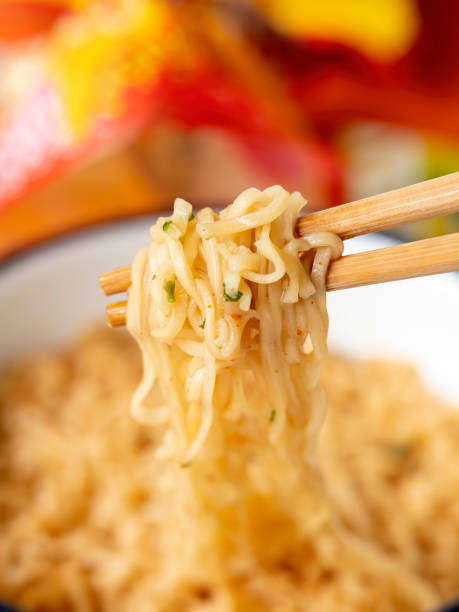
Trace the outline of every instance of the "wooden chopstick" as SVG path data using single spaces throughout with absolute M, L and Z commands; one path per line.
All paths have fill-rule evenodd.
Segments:
M 297 224 L 297 231 L 301 235 L 316 231 L 329 231 L 337 234 L 344 239 L 425 219 L 434 216 L 459 212 L 459 172 L 409 186 L 300 217 Z M 101 274 L 99 278 L 100 285 L 106 296 L 126 291 L 131 282 L 130 266 L 124 266 Z
M 432 217 L 454 213 L 459 211 L 459 172 L 450 174 L 370 197 L 302 216 L 298 220 L 297 231 L 302 236 L 308 233 L 318 231 L 328 231 L 339 235 L 342 239 L 346 239 L 365 234 L 389 229 L 397 226 L 424 220 Z
M 127 307 L 127 300 L 114 303 L 110 303 L 106 308 L 106 321 L 110 327 L 118 327 L 126 325 Z
M 442 273 L 459 270 L 459 232 L 446 235 L 350 255 L 339 258 L 330 265 L 326 283 L 328 291 L 362 286 Z
M 379 249 L 372 251 L 345 256 L 331 263 L 327 277 L 326 285 L 327 291 L 349 288 L 453 271 L 459 270 L 459 233 L 447 235 Z M 108 324 L 112 327 L 123 326 L 126 320 L 127 301 L 107 305 L 106 316 Z M 115 271 L 124 279 L 130 266 Z
M 101 288 L 105 295 L 109 296 L 126 291 L 129 287 L 131 283 L 131 265 L 120 267 L 99 274 L 99 283 Z

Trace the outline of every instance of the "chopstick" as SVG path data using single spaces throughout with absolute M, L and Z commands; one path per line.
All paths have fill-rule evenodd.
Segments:
M 105 311 L 107 324 L 111 327 L 118 327 L 126 325 L 127 309 L 127 300 L 114 303 L 111 303 L 107 306 Z
M 300 217 L 297 224 L 297 232 L 302 236 L 315 231 L 330 231 L 345 239 L 360 235 L 426 219 L 430 217 L 459 211 L 459 172 L 445 176 Z M 327 291 L 354 287 L 458 270 L 459 266 L 459 233 L 448 235 L 342 257 L 330 265 L 326 285 Z M 125 266 L 100 274 L 99 279 L 100 286 L 107 296 L 128 290 L 131 283 L 131 266 Z M 127 301 L 108 305 L 106 310 L 109 326 L 125 325 Z
M 330 264 L 326 282 L 327 291 L 350 288 L 448 272 L 459 270 L 459 232 L 446 235 L 412 242 L 361 253 L 344 256 Z
M 454 271 L 459 269 L 459 232 L 448 235 L 421 240 L 367 252 L 344 256 L 330 264 L 326 282 L 327 291 L 356 287 Z M 108 324 L 112 327 L 126 325 L 127 300 L 107 305 L 106 316 Z M 121 280 L 125 285 L 130 282 L 130 266 L 113 270 L 115 279 Z
M 127 290 L 131 284 L 131 265 L 120 267 L 99 274 L 99 285 L 106 296 L 108 296 L 123 292 Z
M 339 235 L 343 240 L 365 234 L 389 229 L 397 226 L 424 220 L 436 216 L 445 215 L 459 211 L 459 172 L 447 175 L 338 206 L 302 216 L 298 219 L 297 228 L 298 233 L 302 236 L 308 233 L 318 231 L 328 231 Z
M 298 219 L 297 230 L 300 236 L 316 231 L 330 231 L 345 239 L 426 219 L 434 216 L 459 212 L 459 171 L 451 174 L 345 204 L 302 216 Z M 100 285 L 106 296 L 126 291 L 131 282 L 130 266 L 125 266 L 100 274 L 99 279 Z

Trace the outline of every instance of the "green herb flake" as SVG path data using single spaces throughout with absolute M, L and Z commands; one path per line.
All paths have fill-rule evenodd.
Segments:
M 165 292 L 166 290 L 168 302 L 172 302 L 170 303 L 176 302 L 175 293 L 175 281 L 171 280 L 165 282 L 164 287 Z
M 269 420 L 272 424 L 273 423 L 276 417 L 276 410 L 273 409 L 270 414 Z
M 206 320 L 205 318 L 199 326 L 199 327 L 203 329 L 205 328 Z
M 192 464 L 192 462 L 190 461 L 186 461 L 188 462 L 183 462 L 181 465 L 182 468 L 187 468 L 191 466 Z
M 195 216 L 193 212 L 189 215 L 188 222 L 190 222 L 195 219 Z
M 169 221 L 164 222 L 162 228 L 165 233 L 167 231 L 169 227 L 173 222 L 172 220 L 167 220 Z
M 242 292 L 238 291 L 233 295 L 227 293 L 226 290 L 225 284 L 223 284 L 223 294 L 225 301 L 230 302 L 238 302 L 242 296 L 243 294 Z

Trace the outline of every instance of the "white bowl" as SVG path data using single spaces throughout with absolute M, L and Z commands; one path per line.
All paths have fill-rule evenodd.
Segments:
M 70 235 L 21 255 L 0 267 L 0 367 L 26 354 L 41 348 L 62 345 L 86 325 L 97 320 L 103 323 L 103 313 L 107 300 L 98 287 L 97 275 L 101 271 L 129 263 L 138 249 L 149 241 L 148 229 L 154 218 L 143 218 L 116 223 Z M 459 402 L 459 277 L 452 274 L 383 284 L 375 286 L 329 293 L 330 329 L 330 347 L 352 356 L 387 356 L 409 360 L 418 367 L 427 385 L 443 398 Z M 379 248 L 393 244 L 390 239 L 379 235 L 355 239 L 346 243 L 346 252 Z

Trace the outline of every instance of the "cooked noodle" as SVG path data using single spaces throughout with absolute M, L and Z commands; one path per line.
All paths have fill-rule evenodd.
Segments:
M 343 244 L 335 235 L 323 232 L 297 239 L 294 232 L 295 221 L 305 202 L 301 195 L 274 186 L 264 190 L 248 189 L 218 215 L 209 209 L 201 210 L 195 220 L 190 203 L 177 199 L 171 218 L 160 218 L 151 229 L 152 243 L 139 252 L 134 261 L 126 326 L 138 342 L 143 355 L 144 377 L 132 401 L 132 415 L 141 422 L 153 425 L 163 442 L 159 450 L 164 471 L 170 476 L 161 495 L 168 496 L 179 487 L 181 494 L 164 529 L 180 530 L 187 545 L 170 553 L 182 559 L 170 581 L 162 580 L 162 596 L 166 599 L 184 582 L 204 578 L 219 586 L 217 609 L 250 608 L 264 601 L 271 606 L 267 566 L 293 554 L 311 539 L 316 562 L 338 553 L 347 557 L 349 571 L 359 566 L 372 566 L 382 580 L 399 583 L 400 592 L 423 603 L 433 601 L 433 594 L 421 581 L 339 527 L 332 513 L 316 469 L 315 448 L 325 412 L 323 393 L 319 386 L 320 366 L 325 356 L 328 322 L 325 300 L 325 277 L 329 261 L 340 256 Z M 257 566 L 257 587 L 244 584 L 246 573 Z
M 342 242 L 334 235 L 325 232 L 298 239 L 294 234 L 295 221 L 305 201 L 299 193 L 289 194 L 278 185 L 262 191 L 252 188 L 245 191 L 219 215 L 208 209 L 200 211 L 197 219 L 193 218 L 191 204 L 177 198 L 171 218 L 161 217 L 151 229 L 152 243 L 140 251 L 134 260 L 127 316 L 127 327 L 142 349 L 145 375 L 132 401 L 132 415 L 141 422 L 162 426 L 172 455 L 181 458 L 182 464 L 191 465 L 212 429 L 226 428 L 229 421 L 250 418 L 249 433 L 241 423 L 235 428 L 241 431 L 250 452 L 252 443 L 269 440 L 273 448 L 279 449 L 287 438 L 288 453 L 293 438 L 297 456 L 306 456 L 309 451 L 304 438 L 314 439 L 320 426 L 323 402 L 315 401 L 320 364 L 325 354 L 328 322 L 324 296 L 324 277 L 330 258 L 336 258 L 342 253 Z M 298 252 L 308 253 L 309 272 L 301 262 Z M 153 403 L 145 402 L 148 393 L 155 398 Z
M 128 612 L 218 610 L 219 592 L 228 588 L 193 570 L 159 599 L 161 581 L 182 571 L 180 562 L 187 538 L 174 530 L 172 513 L 180 487 L 163 497 L 165 471 L 159 460 L 155 429 L 137 423 L 129 416 L 128 403 L 141 372 L 136 347 L 116 331 L 102 329 L 79 340 L 63 353 L 39 356 L 8 373 L 0 383 L 0 598 L 16 604 L 21 610 L 39 612 Z M 403 587 L 371 563 L 354 563 L 336 538 L 314 529 L 297 544 L 294 530 L 285 533 L 269 522 L 268 508 L 259 505 L 255 557 L 248 556 L 243 566 L 228 577 L 241 603 L 239 610 L 278 610 L 341 612 L 411 612 L 430 611 L 459 592 L 459 505 L 456 493 L 459 488 L 459 415 L 430 397 L 410 368 L 400 364 L 348 362 L 332 356 L 325 360 L 321 381 L 327 395 L 328 413 L 320 439 L 318 461 L 331 497 L 331 511 L 350 531 L 386 556 L 390 564 L 416 577 L 432 594 L 429 599 L 407 595 Z
M 160 218 L 151 231 L 152 241 L 135 258 L 128 307 L 128 327 L 142 348 L 143 376 L 131 400 L 132 420 L 125 407 L 139 376 L 136 351 L 127 339 L 105 330 L 88 337 L 65 355 L 39 358 L 11 373 L 0 385 L 0 596 L 33 612 L 182 612 L 267 612 L 417 612 L 430 609 L 459 591 L 459 507 L 456 494 L 459 486 L 459 417 L 428 396 L 407 366 L 351 363 L 333 357 L 327 359 L 322 377 L 331 412 L 318 445 L 318 434 L 324 419 L 324 394 L 319 386 L 320 369 L 326 353 L 327 319 L 324 281 L 329 260 L 340 255 L 342 243 L 332 234 L 317 233 L 302 239 L 293 234 L 295 220 L 305 200 L 273 186 L 265 191 L 247 190 L 219 215 L 207 208 L 193 218 L 190 204 L 177 199 L 171 218 Z

